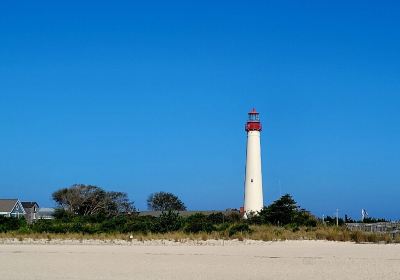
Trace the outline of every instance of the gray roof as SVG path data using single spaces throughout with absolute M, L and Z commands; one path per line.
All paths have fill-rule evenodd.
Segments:
M 39 208 L 38 213 L 52 214 L 56 211 L 55 210 L 54 208 Z
M 21 202 L 21 203 L 24 209 L 25 208 L 32 208 L 36 205 L 38 207 L 39 207 L 38 203 L 34 202 Z
M 237 213 L 240 211 L 232 209 L 227 209 L 229 210 L 203 210 L 195 211 L 197 210 L 181 211 L 175 211 L 177 212 L 182 216 L 184 217 L 199 213 L 202 214 L 207 215 L 219 213 L 228 214 L 230 214 L 234 212 Z M 139 216 L 150 216 L 159 217 L 162 213 L 164 211 L 140 211 L 139 214 Z
M 52 219 L 54 214 L 55 210 L 54 208 L 39 208 L 37 215 L 37 219 Z
M 0 199 L 0 212 L 11 212 L 18 201 L 18 199 Z

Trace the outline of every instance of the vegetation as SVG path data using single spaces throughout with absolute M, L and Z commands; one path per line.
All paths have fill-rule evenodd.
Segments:
M 265 207 L 260 211 L 258 215 L 251 215 L 249 222 L 255 224 L 268 224 L 272 225 L 281 226 L 292 225 L 293 227 L 304 226 L 308 226 L 315 227 L 317 224 L 317 219 L 307 211 L 299 207 L 295 201 L 289 194 L 286 194 L 279 199 L 275 201 L 270 205 Z
M 209 220 L 209 216 L 199 213 L 192 215 L 187 218 L 186 219 L 185 227 L 184 228 L 185 232 L 189 233 L 193 233 L 204 232 L 209 233 L 215 230 L 214 222 L 211 220 L 215 219 L 215 215 L 213 215 Z
M 16 218 L 10 217 L 10 218 L 2 216 L 0 216 L 0 232 L 3 232 L 16 231 L 26 227 L 28 225 L 27 224 L 24 218 Z
M 157 211 L 185 211 L 186 207 L 182 201 L 175 195 L 171 193 L 165 192 L 158 192 L 150 194 L 150 195 L 147 200 L 148 209 L 150 210 Z
M 218 240 L 223 240 L 234 239 L 242 241 L 247 239 L 252 240 L 272 241 L 293 240 L 317 240 L 340 241 L 350 241 L 358 243 L 364 243 L 368 242 L 377 243 L 400 243 L 400 236 L 393 236 L 389 234 L 379 234 L 357 231 L 352 232 L 343 227 L 335 227 L 319 226 L 311 228 L 307 227 L 293 228 L 268 225 L 249 225 L 244 223 L 242 224 L 230 225 L 224 229 L 220 230 L 217 229 L 209 233 L 205 232 L 199 232 L 195 233 L 187 232 L 181 230 L 162 233 L 150 232 L 144 233 L 140 231 L 128 232 L 101 232 L 88 234 L 83 232 L 53 233 L 54 232 L 38 232 L 19 230 L 0 233 L 0 238 L 12 238 L 20 240 L 27 238 L 35 240 L 69 239 L 82 240 L 86 239 L 107 240 L 124 240 L 128 241 L 132 238 L 139 241 L 152 240 L 169 240 L 179 242 L 187 240 L 207 240 L 211 239 Z
M 365 217 L 363 221 L 359 221 L 365 223 L 372 223 L 385 222 L 389 222 L 389 221 L 383 218 Z
M 339 227 L 340 226 L 342 226 L 346 223 L 345 222 L 342 218 L 338 218 L 338 221 L 336 219 L 336 217 L 335 217 L 328 216 L 324 218 L 324 223 L 328 225 L 336 225 L 337 223 L 338 222 Z
M 118 192 L 108 192 L 99 187 L 90 185 L 77 184 L 68 188 L 64 188 L 57 191 L 52 194 L 53 199 L 59 207 L 70 214 L 83 216 L 100 215 L 104 215 L 110 217 L 125 213 L 130 213 L 136 210 L 135 209 L 132 201 L 130 202 L 126 193 Z
M 103 239 L 126 239 L 129 235 L 138 240 L 157 239 L 181 240 L 234 239 L 242 240 L 247 239 L 268 241 L 294 239 L 313 239 L 362 242 L 400 242 L 400 237 L 384 233 L 370 233 L 355 231 L 350 231 L 343 225 L 336 228 L 336 219 L 329 217 L 323 223 L 319 221 L 307 211 L 299 206 L 291 196 L 287 194 L 263 209 L 258 215 L 251 215 L 245 221 L 238 212 L 204 214 L 198 213 L 185 217 L 181 216 L 178 211 L 171 209 L 162 212 L 160 216 L 141 216 L 132 210 L 134 205 L 128 201 L 126 194 L 107 192 L 95 186 L 75 185 L 69 188 L 60 190 L 53 194 L 54 199 L 61 206 L 54 214 L 55 220 L 40 220 L 28 225 L 24 219 L 0 217 L 0 237 L 6 237 L 23 238 L 27 237 L 40 239 L 67 238 L 82 239 L 86 238 Z M 343 219 L 340 224 L 344 223 Z

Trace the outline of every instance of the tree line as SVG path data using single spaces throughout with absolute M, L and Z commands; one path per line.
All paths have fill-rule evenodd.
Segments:
M 159 216 L 150 215 L 144 216 L 138 213 L 133 202 L 129 200 L 128 195 L 122 192 L 107 191 L 97 186 L 77 184 L 70 187 L 57 190 L 51 195 L 57 205 L 53 220 L 38 220 L 31 224 L 27 224 L 23 219 L 17 220 L 10 218 L 0 217 L 0 232 L 11 231 L 49 233 L 83 233 L 87 234 L 102 233 L 133 233 L 137 232 L 144 233 L 163 233 L 177 231 L 182 231 L 189 233 L 220 231 L 224 231 L 231 235 L 238 231 L 250 231 L 250 225 L 257 224 L 268 224 L 282 226 L 309 226 L 313 227 L 317 225 L 317 219 L 307 211 L 299 207 L 290 195 L 285 195 L 270 205 L 263 208 L 258 215 L 251 215 L 248 219 L 244 220 L 238 211 L 226 213 L 221 212 L 208 214 L 196 213 L 186 217 L 181 216 L 179 211 L 185 211 L 186 207 L 179 197 L 171 193 L 161 192 L 150 194 L 147 200 L 148 210 L 161 211 Z
M 122 192 L 107 191 L 97 186 L 80 184 L 76 184 L 70 187 L 58 190 L 51 195 L 57 205 L 57 209 L 65 211 L 72 215 L 85 216 L 102 215 L 108 217 L 112 217 L 123 214 L 131 214 L 137 211 L 132 200 L 130 201 L 127 194 Z M 148 210 L 159 211 L 167 211 L 171 210 L 178 211 L 185 211 L 186 207 L 182 201 L 174 194 L 166 192 L 151 193 L 147 200 Z
M 212 213 L 208 215 L 197 213 L 184 217 L 178 211 L 185 211 L 186 207 L 179 197 L 171 193 L 161 192 L 150 194 L 147 200 L 148 209 L 154 211 L 161 211 L 160 216 L 148 215 L 140 215 L 126 193 L 121 192 L 107 191 L 97 186 L 77 184 L 70 187 L 57 190 L 51 195 L 57 205 L 53 220 L 38 220 L 31 224 L 27 223 L 22 219 L 0 217 L 0 232 L 17 231 L 24 233 L 36 232 L 41 233 L 81 233 L 85 234 L 106 233 L 162 233 L 178 231 L 189 233 L 223 231 L 230 235 L 234 234 L 238 231 L 243 232 L 250 231 L 252 225 L 271 225 L 295 229 L 301 227 L 314 227 L 323 223 L 305 209 L 300 207 L 290 194 L 286 194 L 257 213 L 250 213 L 247 219 L 243 219 L 239 211 Z M 324 224 L 335 225 L 328 216 Z

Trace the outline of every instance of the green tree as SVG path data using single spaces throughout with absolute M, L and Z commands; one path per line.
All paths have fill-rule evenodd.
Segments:
M 314 216 L 308 211 L 307 210 L 298 208 L 296 211 L 296 213 L 293 222 L 298 226 L 304 226 L 313 227 L 317 226 L 317 222 L 318 222 L 317 218 Z
M 294 218 L 295 218 L 298 207 L 294 199 L 288 193 L 279 199 L 275 201 L 270 205 L 268 207 L 264 207 L 259 213 L 260 219 L 262 223 L 270 223 L 276 225 L 285 225 L 294 222 Z
M 147 200 L 147 205 L 149 210 L 158 211 L 185 211 L 186 207 L 182 201 L 175 195 L 171 193 L 165 192 L 158 192 L 150 194 Z
M 249 220 L 250 223 L 261 224 L 270 224 L 284 226 L 290 224 L 297 226 L 310 226 L 312 227 L 317 225 L 317 219 L 308 211 L 299 207 L 290 194 L 286 194 L 268 206 L 263 208 L 259 213 L 259 215 L 252 216 Z

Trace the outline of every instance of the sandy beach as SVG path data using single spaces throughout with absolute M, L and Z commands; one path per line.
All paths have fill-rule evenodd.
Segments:
M 245 242 L 235 241 L 213 241 L 181 243 L 172 241 L 126 242 L 101 244 L 96 241 L 66 241 L 62 242 L 52 241 L 49 245 L 44 242 L 25 242 L 3 241 L 0 245 L 0 268 L 2 280 L 49 279 L 113 279 L 117 280 L 134 279 L 298 279 L 400 279 L 400 245 L 360 244 L 320 241 Z

